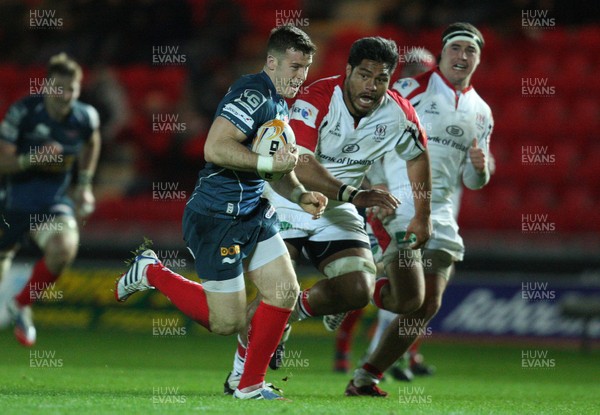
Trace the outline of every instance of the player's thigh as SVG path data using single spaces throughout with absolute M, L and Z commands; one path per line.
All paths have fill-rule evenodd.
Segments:
M 427 285 L 427 296 L 437 298 L 441 301 L 441 299 L 454 270 L 454 259 L 453 255 L 446 251 L 440 250 L 425 249 L 423 252 L 423 261 Z
M 295 303 L 299 291 L 299 287 L 289 254 L 285 245 L 279 233 L 266 240 L 258 243 L 255 250 L 245 263 L 246 267 L 246 276 L 254 283 L 262 298 L 266 303 L 280 307 L 287 308 L 291 308 Z
M 364 221 L 358 214 L 355 209 L 338 209 L 330 213 L 327 219 L 331 222 L 309 238 L 306 249 L 310 259 L 325 276 L 330 280 L 330 284 L 349 304 L 358 305 L 368 302 L 374 289 L 375 278 L 377 271 L 371 251 L 369 238 L 365 230 Z
M 443 295 L 454 269 L 454 257 L 446 251 L 438 250 L 425 249 L 423 253 L 423 262 L 425 270 L 425 297 L 422 309 L 423 316 L 429 319 L 433 318 L 441 306 Z

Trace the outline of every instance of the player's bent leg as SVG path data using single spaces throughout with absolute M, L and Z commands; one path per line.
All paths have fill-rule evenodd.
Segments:
M 364 248 L 348 248 L 329 256 L 319 264 L 319 269 L 327 276 L 327 280 L 321 280 L 303 293 L 303 304 L 306 302 L 311 311 L 310 315 L 317 316 L 340 313 L 362 308 L 368 305 L 373 293 L 376 268 L 370 250 Z
M 33 321 L 33 315 L 30 305 L 41 297 L 42 293 L 54 283 L 67 266 L 71 264 L 75 257 L 79 240 L 79 235 L 75 219 L 71 216 L 60 215 L 54 217 L 52 221 L 46 222 L 39 230 L 32 233 L 32 237 L 44 253 L 44 257 L 35 264 L 30 277 L 26 285 L 8 305 L 9 313 L 15 325 L 14 334 L 18 341 L 26 347 L 31 347 L 36 341 L 36 331 Z
M 70 216 L 57 216 L 38 231 L 32 233 L 32 237 L 44 254 L 43 258 L 38 261 L 34 266 L 32 273 L 27 284 L 15 298 L 18 305 L 24 307 L 29 305 L 37 299 L 41 297 L 41 293 L 55 282 L 68 265 L 72 263 L 76 255 L 79 241 L 79 234 L 76 222 L 74 218 Z
M 284 243 L 278 233 L 270 238 L 258 243 L 254 252 L 247 262 L 246 266 L 248 278 L 255 284 L 262 298 L 249 324 L 248 337 L 248 347 L 246 351 L 246 360 L 242 376 L 234 393 L 234 397 L 245 399 L 251 398 L 251 394 L 265 389 L 264 379 L 269 361 L 280 341 L 290 314 L 298 296 L 299 288 L 290 258 Z
M 239 331 L 237 348 L 233 360 L 233 368 L 226 378 L 224 385 L 224 394 L 233 394 L 238 385 L 244 371 L 244 367 L 246 360 L 246 352 L 248 341 L 248 329 L 255 312 L 263 298 L 260 291 L 247 307 L 246 320 L 245 326 Z M 282 365 L 282 361 L 285 349 L 285 343 L 291 331 L 291 327 L 288 321 L 281 339 L 269 362 L 269 366 L 272 370 L 276 370 Z M 291 258 L 292 268 L 295 268 L 295 262 L 300 256 L 300 251 L 304 238 L 294 238 L 295 244 L 284 241 L 287 250 Z M 246 265 L 246 271 L 251 266 L 249 260 Z M 258 264 L 255 261 L 251 268 L 256 268 Z M 285 288 L 281 282 L 276 282 L 276 284 L 280 284 L 281 288 Z M 286 295 L 293 295 L 289 291 Z M 281 296 L 283 292 L 280 290 L 279 295 Z M 264 248 L 263 244 L 260 249 Z M 298 248 L 294 245 L 297 244 Z
M 432 251 L 424 255 L 425 273 L 425 298 L 420 308 L 411 314 L 398 316 L 385 331 L 375 350 L 369 357 L 363 367 L 357 370 L 354 375 L 353 384 L 358 387 L 372 384 L 376 385 L 383 374 L 396 360 L 402 356 L 425 329 L 429 321 L 435 316 L 441 305 L 441 299 L 447 283 L 447 278 L 450 274 L 452 263 L 451 256 L 443 251 Z
M 401 248 L 394 248 L 394 245 L 390 245 L 383 257 L 384 266 L 386 270 L 387 278 L 378 280 L 374 298 L 375 304 L 384 309 L 397 314 L 407 314 L 416 311 L 423 304 L 425 291 L 424 280 L 424 274 L 420 251 L 416 250 Z

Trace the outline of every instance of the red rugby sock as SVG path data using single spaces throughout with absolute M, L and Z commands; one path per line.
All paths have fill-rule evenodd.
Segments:
M 362 315 L 364 310 L 363 309 L 359 309 L 351 312 L 347 315 L 340 326 L 338 331 L 336 335 L 336 353 L 346 355 L 350 352 L 353 333 L 355 328 L 357 327 L 357 323 Z
M 383 309 L 383 303 L 381 297 L 381 291 L 383 287 L 389 284 L 389 279 L 387 278 L 380 278 L 376 280 L 375 288 L 373 298 L 373 300 L 375 304 L 378 308 Z
M 21 306 L 26 306 L 32 304 L 36 299 L 40 298 L 40 294 L 45 290 L 50 287 L 50 284 L 57 280 L 59 276 L 52 273 L 47 268 L 44 257 L 36 262 L 33 268 L 31 276 L 27 284 L 15 298 L 16 302 Z
M 286 309 L 270 305 L 261 301 L 251 321 L 248 336 L 248 343 L 246 349 L 246 361 L 243 374 L 239 383 L 238 388 L 241 392 L 246 388 L 259 385 L 264 381 L 269 361 L 281 339 L 284 329 L 290 314 L 291 310 Z
M 149 284 L 153 286 L 163 293 L 179 310 L 206 328 L 210 331 L 209 314 L 209 310 L 205 292 L 201 284 L 189 280 L 174 272 L 160 264 L 150 264 L 146 269 L 146 274 Z

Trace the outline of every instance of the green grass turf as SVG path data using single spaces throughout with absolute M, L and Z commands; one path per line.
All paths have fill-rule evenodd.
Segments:
M 391 393 L 387 399 L 347 398 L 342 394 L 350 376 L 331 373 L 332 337 L 292 337 L 288 344 L 289 367 L 269 374 L 268 379 L 285 390 L 288 402 L 238 401 L 222 394 L 222 384 L 231 364 L 235 338 L 191 334 L 173 338 L 113 332 L 64 331 L 44 329 L 40 331 L 37 345 L 32 349 L 26 349 L 17 344 L 10 331 L 0 331 L 0 414 L 246 414 L 336 414 L 600 414 L 600 356 L 597 350 L 586 358 L 577 351 L 539 347 L 477 345 L 462 343 L 425 342 L 422 349 L 428 360 L 437 366 L 437 374 L 430 378 L 419 378 L 412 383 L 384 382 L 381 387 Z M 526 369 L 522 367 L 521 354 L 523 350 L 546 351 L 555 364 L 553 369 Z M 48 368 L 30 367 L 36 364 L 59 366 Z M 363 340 L 357 346 L 357 355 L 365 344 Z

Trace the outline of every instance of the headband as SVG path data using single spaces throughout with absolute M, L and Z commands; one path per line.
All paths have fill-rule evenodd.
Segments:
M 474 44 L 480 52 L 483 45 L 481 39 L 475 34 L 469 31 L 463 30 L 459 30 L 450 33 L 445 36 L 442 40 L 443 48 L 447 47 L 446 46 L 451 40 L 456 41 L 466 41 Z

